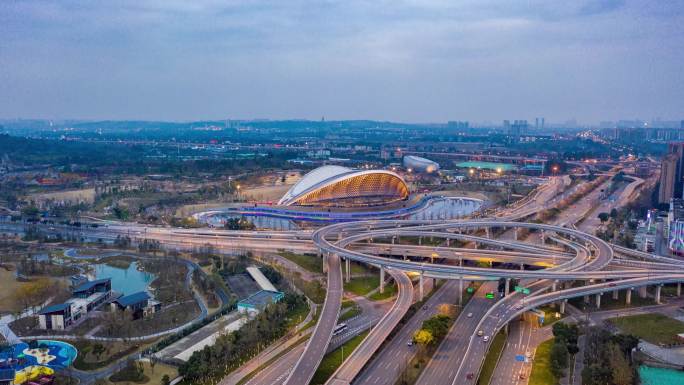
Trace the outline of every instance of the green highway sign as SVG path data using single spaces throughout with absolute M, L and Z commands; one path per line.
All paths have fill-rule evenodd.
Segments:
M 486 293 L 486 298 L 489 299 L 493 299 L 494 297 L 494 293 L 490 292 Z
M 523 287 L 519 286 L 515 286 L 515 288 L 514 288 L 516 292 L 520 292 L 527 295 L 530 294 L 530 289 Z
M 472 293 L 474 292 L 474 288 L 472 287 L 468 287 L 467 289 L 467 293 Z

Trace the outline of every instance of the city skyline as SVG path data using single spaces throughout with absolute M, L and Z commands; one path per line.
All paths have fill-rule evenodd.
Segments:
M 0 4 L 0 34 L 3 38 L 0 65 L 7 70 L 0 77 L 0 118 L 52 118 L 183 121 L 232 117 L 239 119 L 369 119 L 408 122 L 443 122 L 456 119 L 476 122 L 545 117 L 547 122 L 564 122 L 575 119 L 580 124 L 595 124 L 605 120 L 631 119 L 681 121 L 679 101 L 684 97 L 684 83 L 680 71 L 684 5 L 622 1 L 573 3 L 566 5 L 536 3 L 503 5 L 491 2 L 465 2 L 457 5 L 435 2 L 389 4 L 354 2 L 223 3 L 139 2 L 110 6 L 77 1 L 58 3 L 30 2 Z

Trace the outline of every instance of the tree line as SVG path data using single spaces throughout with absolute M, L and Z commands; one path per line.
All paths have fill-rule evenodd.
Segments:
M 257 354 L 264 348 L 287 332 L 288 314 L 306 304 L 306 300 L 304 296 L 292 293 L 286 293 L 285 297 L 279 302 L 268 306 L 249 321 L 240 329 L 220 336 L 213 345 L 207 346 L 203 349 L 194 353 L 187 362 L 180 366 L 179 373 L 189 382 L 195 384 L 212 384 L 217 382 L 226 374 L 233 370 L 246 361 Z

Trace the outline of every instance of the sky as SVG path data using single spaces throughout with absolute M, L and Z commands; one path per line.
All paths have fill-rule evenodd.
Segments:
M 623 119 L 684 120 L 684 1 L 603 1 L 377 0 L 285 0 L 259 1 L 241 0 L 26 1 L 2 0 L 0 4 L 0 118 L 189 120 L 212 119 L 371 119 L 410 122 L 443 122 L 448 120 L 491 121 L 545 117 L 548 122 L 575 119 L 584 123 Z

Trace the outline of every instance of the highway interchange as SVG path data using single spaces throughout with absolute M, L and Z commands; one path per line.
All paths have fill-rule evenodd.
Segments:
M 313 232 L 305 231 L 230 231 L 206 229 L 180 229 L 116 223 L 100 223 L 98 227 L 71 228 L 61 225 L 50 226 L 49 230 L 55 232 L 74 232 L 91 239 L 114 240 L 118 235 L 158 240 L 167 248 L 188 249 L 209 244 L 224 252 L 235 252 L 239 250 L 317 252 L 324 256 L 327 267 L 327 294 L 319 320 L 306 345 L 292 350 L 301 353 L 287 377 L 281 375 L 273 383 L 304 384 L 309 382 L 328 348 L 339 315 L 342 298 L 343 266 L 349 260 L 376 266 L 391 275 L 398 284 L 398 295 L 390 310 L 376 323 L 369 334 L 330 379 L 329 384 L 339 385 L 355 383 L 392 384 L 412 353 L 406 342 L 419 325 L 421 318 L 411 319 L 387 345 L 383 343 L 405 314 L 413 300 L 413 286 L 406 273 L 420 275 L 418 291 L 422 294 L 422 282 L 429 277 L 448 280 L 426 304 L 457 302 L 462 294 L 463 281 L 484 280 L 483 286 L 462 310 L 456 323 L 418 380 L 419 384 L 461 384 L 475 381 L 489 346 L 477 332 L 481 330 L 490 337 L 526 311 L 550 303 L 562 304 L 570 298 L 594 295 L 599 306 L 602 293 L 626 290 L 630 298 L 632 289 L 655 285 L 657 302 L 661 285 L 684 282 L 684 267 L 679 260 L 617 247 L 587 233 L 568 227 L 517 221 L 528 216 L 552 195 L 547 189 L 539 189 L 531 199 L 505 216 L 456 220 L 371 220 L 333 224 Z M 484 292 L 495 291 L 498 278 L 516 279 L 533 291 L 530 295 L 512 292 L 496 302 L 483 298 Z M 516 232 L 523 228 L 542 235 L 543 244 L 496 239 L 497 232 Z M 440 246 L 398 244 L 402 237 L 443 240 Z M 4 232 L 21 232 L 25 224 L 3 221 L 0 228 Z M 505 263 L 507 268 L 488 268 L 464 264 L 464 261 Z M 481 249 L 450 247 L 449 241 L 476 243 Z M 581 281 L 584 286 L 570 287 L 565 283 Z

